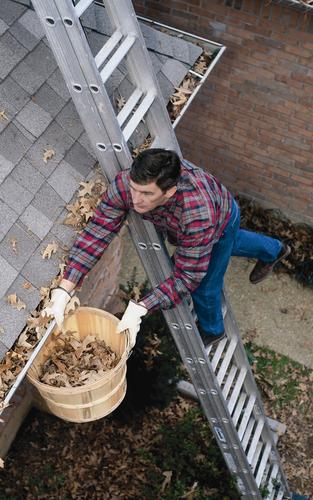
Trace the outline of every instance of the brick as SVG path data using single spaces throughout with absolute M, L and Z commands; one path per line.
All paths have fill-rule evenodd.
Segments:
M 43 175 L 36 169 L 24 158 L 23 158 L 20 163 L 16 166 L 12 172 L 12 178 L 31 193 L 35 194 L 43 183 L 45 179 Z M 1 166 L 1 159 L 0 164 Z
M 3 297 L 7 292 L 11 284 L 12 284 L 16 277 L 18 273 L 16 269 L 15 269 L 9 264 L 7 260 L 0 255 L 0 273 L 1 277 L 0 284 L 0 297 Z
M 69 203 L 72 197 L 77 190 L 81 181 L 84 180 L 84 176 L 80 174 L 77 170 L 65 161 L 63 159 L 54 171 L 52 175 L 48 178 L 48 182 L 62 199 L 68 203 Z
M 35 235 L 42 239 L 47 235 L 53 224 L 53 221 L 46 217 L 42 212 L 31 205 L 29 205 L 21 216 L 19 220 Z
M 16 118 L 28 131 L 36 137 L 39 137 L 48 126 L 52 120 L 51 115 L 41 108 L 39 105 L 32 101 L 29 101 L 25 106 L 18 114 Z

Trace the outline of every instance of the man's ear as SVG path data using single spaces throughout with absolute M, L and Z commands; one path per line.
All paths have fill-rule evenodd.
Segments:
M 174 186 L 170 188 L 165 192 L 165 197 L 168 198 L 172 197 L 176 192 L 177 190 L 177 186 Z

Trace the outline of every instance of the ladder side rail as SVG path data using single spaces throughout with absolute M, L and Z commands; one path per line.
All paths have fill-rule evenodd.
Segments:
M 127 69 L 133 81 L 135 81 L 141 90 L 154 92 L 156 99 L 153 105 L 153 114 L 148 112 L 145 118 L 149 129 L 155 137 L 159 139 L 163 147 L 174 150 L 181 156 L 180 148 L 171 122 L 166 107 L 154 70 L 134 9 L 130 1 L 126 0 L 119 0 L 119 2 L 115 2 L 111 0 L 104 0 L 104 4 L 111 22 L 121 30 L 125 36 L 129 34 L 136 34 L 137 39 L 132 49 L 125 60 Z

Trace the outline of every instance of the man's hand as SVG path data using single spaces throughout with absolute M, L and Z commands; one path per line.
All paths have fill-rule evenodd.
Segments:
M 148 311 L 145 306 L 139 304 L 134 301 L 130 300 L 122 318 L 118 324 L 117 329 L 117 333 L 120 333 L 128 329 L 130 333 L 130 350 L 135 346 L 137 333 L 139 332 L 140 328 L 141 321 L 141 317 L 145 315 Z
M 51 291 L 50 301 L 47 307 L 45 307 L 41 313 L 42 316 L 49 316 L 54 317 L 59 328 L 61 329 L 64 319 L 65 309 L 67 305 L 71 298 L 71 294 L 62 288 L 56 288 Z

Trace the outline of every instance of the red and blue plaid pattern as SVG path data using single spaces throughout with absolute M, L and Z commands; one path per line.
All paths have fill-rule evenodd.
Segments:
M 214 177 L 186 160 L 182 160 L 182 168 L 175 195 L 164 204 L 142 215 L 143 219 L 151 221 L 159 232 L 168 238 L 169 242 L 177 247 L 174 255 L 175 263 L 172 275 L 156 287 L 140 301 L 150 310 L 159 307 L 163 309 L 168 309 L 178 304 L 186 293 L 196 289 L 207 272 L 213 245 L 218 241 L 230 217 L 232 197 L 228 190 Z M 64 278 L 80 286 L 87 272 L 93 267 L 109 244 L 120 229 L 129 211 L 133 206 L 132 200 L 129 188 L 129 171 L 124 171 L 119 173 L 104 194 L 92 218 L 86 227 L 79 235 L 70 252 L 68 264 L 64 273 Z

